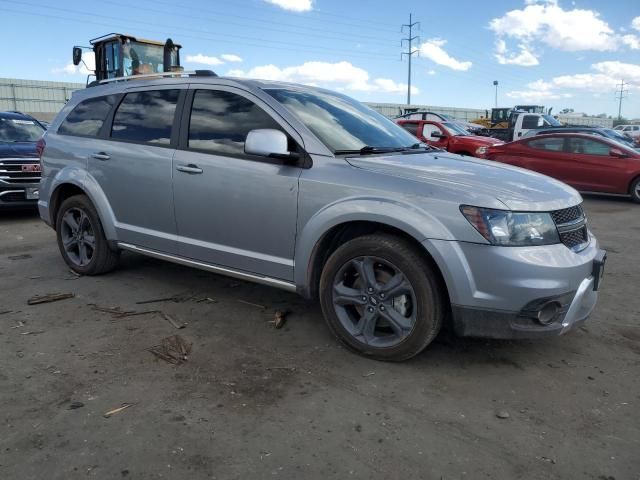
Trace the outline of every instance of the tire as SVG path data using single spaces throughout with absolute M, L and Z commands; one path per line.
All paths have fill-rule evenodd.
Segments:
M 84 195 L 75 195 L 64 200 L 59 209 L 56 216 L 56 227 L 57 241 L 62 257 L 70 268 L 75 272 L 82 275 L 99 275 L 110 271 L 116 267 L 119 259 L 119 252 L 111 249 L 108 244 L 97 212 L 91 201 Z
M 341 245 L 328 259 L 321 274 L 319 293 L 323 314 L 332 333 L 351 350 L 370 358 L 386 361 L 404 361 L 416 355 L 426 348 L 439 332 L 446 313 L 444 292 L 434 266 L 412 244 L 397 236 L 380 233 L 355 238 Z
M 640 203 L 640 176 L 632 181 L 629 192 L 632 200 L 636 203 Z

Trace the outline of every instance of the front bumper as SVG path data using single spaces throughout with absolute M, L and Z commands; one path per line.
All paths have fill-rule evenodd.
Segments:
M 38 198 L 27 198 L 27 189 L 38 190 L 38 184 L 34 184 L 32 185 L 4 185 L 0 186 L 0 210 L 19 209 L 33 209 L 37 207 Z
M 461 336 L 497 338 L 533 338 L 545 336 L 561 335 L 587 319 L 593 310 L 597 301 L 597 293 L 606 257 L 605 252 L 598 248 L 596 239 L 592 235 L 588 247 L 581 252 L 574 252 L 563 245 L 514 248 L 455 242 L 429 241 L 427 247 L 435 248 L 435 260 L 440 265 L 450 296 L 454 329 Z M 551 319 L 540 320 L 540 311 L 546 304 L 552 304 L 558 309 Z

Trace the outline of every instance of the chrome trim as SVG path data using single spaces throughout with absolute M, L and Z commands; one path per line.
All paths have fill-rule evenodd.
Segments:
M 215 273 L 282 289 L 296 293 L 296 288 L 295 284 L 274 278 L 263 276 L 205 263 L 148 249 L 123 242 L 117 242 L 118 247 L 123 249 L 167 261 L 204 270 Z
M 0 197 L 1 197 L 7 194 L 12 193 L 25 193 L 25 190 L 23 189 L 21 190 L 7 190 L 0 192 Z

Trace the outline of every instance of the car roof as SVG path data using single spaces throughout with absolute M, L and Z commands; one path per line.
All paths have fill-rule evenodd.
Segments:
M 4 118 L 20 120 L 34 120 L 31 116 L 24 114 L 20 112 L 12 111 L 0 111 L 0 117 Z

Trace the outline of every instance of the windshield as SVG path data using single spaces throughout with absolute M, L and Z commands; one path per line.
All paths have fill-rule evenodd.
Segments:
M 27 142 L 37 142 L 44 132 L 44 130 L 37 122 L 33 120 L 16 118 L 0 117 L 0 142 L 10 143 Z
M 555 127 L 563 126 L 562 125 L 558 120 L 551 116 L 546 114 L 543 114 L 542 116 L 545 122 L 545 125 L 548 125 Z
M 160 45 L 153 45 L 141 43 L 134 41 L 129 41 L 123 45 L 123 64 L 125 76 L 143 74 L 162 73 L 164 69 L 163 63 L 164 47 Z
M 602 130 L 605 134 L 605 135 L 614 140 L 624 143 L 628 145 L 632 145 L 635 143 L 631 139 L 618 131 L 609 129 L 604 129 Z
M 447 131 L 450 135 L 457 136 L 467 136 L 471 134 L 466 130 L 457 124 L 453 123 L 446 122 L 441 124 Z
M 358 150 L 368 146 L 384 149 L 389 148 L 406 148 L 416 144 L 416 138 L 399 126 L 379 113 L 348 97 L 340 94 L 327 91 L 317 91 L 273 88 L 263 90 L 285 106 L 319 138 L 331 151 Z

